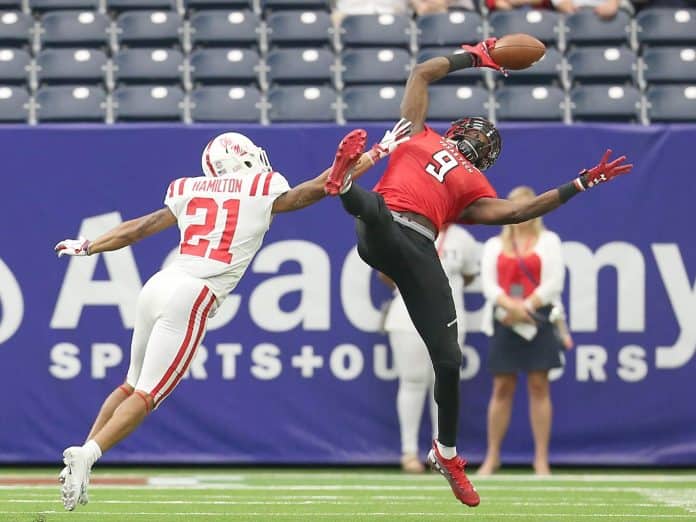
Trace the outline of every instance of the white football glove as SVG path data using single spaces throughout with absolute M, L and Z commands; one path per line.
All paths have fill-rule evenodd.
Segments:
M 75 256 L 84 256 L 89 255 L 88 250 L 90 242 L 85 237 L 80 237 L 77 239 L 67 239 L 59 242 L 54 248 L 59 258 L 64 255 Z
M 386 131 L 384 136 L 380 142 L 376 144 L 371 148 L 370 155 L 374 162 L 375 160 L 381 159 L 392 153 L 399 145 L 409 140 L 412 128 L 412 122 L 402 117 L 391 130 Z

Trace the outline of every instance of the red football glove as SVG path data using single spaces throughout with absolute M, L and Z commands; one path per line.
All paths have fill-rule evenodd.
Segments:
M 501 72 L 507 76 L 507 71 L 494 61 L 490 54 L 490 52 L 495 46 L 497 39 L 493 37 L 491 37 L 473 46 L 469 45 L 461 45 L 461 48 L 471 54 L 474 60 L 474 67 L 487 67 Z
M 582 174 L 575 181 L 576 186 L 581 190 L 585 190 L 601 183 L 609 181 L 615 177 L 629 172 L 633 169 L 633 164 L 623 164 L 626 160 L 626 155 L 622 156 L 608 163 L 607 162 L 612 152 L 611 148 L 607 150 L 598 164 L 590 169 L 585 169 L 579 173 Z

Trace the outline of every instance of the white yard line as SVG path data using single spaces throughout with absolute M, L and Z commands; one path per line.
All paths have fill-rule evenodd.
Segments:
M 658 502 L 663 505 L 683 509 L 690 513 L 696 513 L 696 490 L 692 489 L 656 489 L 654 490 L 647 490 L 641 493 L 647 499 Z

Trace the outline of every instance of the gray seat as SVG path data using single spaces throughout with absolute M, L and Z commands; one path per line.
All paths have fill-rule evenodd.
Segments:
M 548 47 L 544 56 L 537 62 L 527 69 L 517 70 L 509 72 L 509 76 L 505 78 L 498 76 L 502 83 L 507 85 L 520 84 L 533 84 L 540 85 L 545 83 L 554 84 L 561 84 L 563 56 L 557 48 L 553 47 Z
M 256 87 L 224 86 L 203 86 L 194 90 L 191 94 L 192 107 L 191 112 L 193 121 L 200 122 L 230 121 L 239 122 L 258 122 L 260 118 L 261 93 Z
M 569 74 L 572 82 L 577 83 L 635 83 L 637 74 L 637 56 L 632 50 L 626 47 L 577 47 L 568 52 Z
M 184 92 L 177 86 L 149 86 L 140 85 L 136 86 L 121 86 L 114 91 L 115 112 L 117 121 L 177 121 L 181 119 L 181 108 L 184 98 Z
M 268 92 L 268 100 L 270 104 L 269 117 L 271 121 L 280 122 L 305 121 L 335 121 L 337 96 L 333 88 L 325 86 L 275 86 Z
M 0 85 L 0 122 L 7 123 L 23 123 L 27 121 L 28 115 L 28 106 L 30 98 L 29 94 L 25 88 L 16 86 Z
M 117 20 L 118 38 L 121 45 L 130 46 L 171 46 L 179 43 L 182 19 L 178 13 L 169 11 L 131 11 L 120 14 Z
M 38 70 L 37 74 L 39 83 L 58 83 L 89 84 L 105 82 L 105 70 L 107 62 L 107 56 L 103 51 L 95 49 L 51 49 L 43 49 L 37 57 L 36 62 Z
M 183 56 L 181 52 L 175 49 L 132 48 L 120 50 L 114 57 L 113 61 L 116 68 L 115 76 L 118 83 L 179 83 L 182 77 Z
M 639 12 L 636 17 L 637 33 L 638 39 L 641 44 L 656 45 L 696 45 L 696 9 L 672 8 L 648 8 Z
M 0 13 L 0 44 L 5 45 L 14 45 L 16 46 L 28 44 L 30 39 L 33 25 L 33 19 L 28 15 L 18 11 L 7 11 Z
M 34 12 L 53 10 L 69 9 L 97 10 L 99 7 L 99 0 L 29 0 L 29 7 Z M 5 7 L 1 3 L 0 7 Z
M 343 95 L 343 101 L 345 106 L 344 113 L 346 120 L 353 121 L 367 121 L 371 120 L 380 121 L 389 120 L 394 121 L 400 118 L 400 106 L 404 91 L 404 86 L 383 86 L 359 85 L 345 88 Z
M 259 54 L 254 49 L 225 49 L 214 48 L 210 49 L 197 49 L 190 56 L 191 73 L 193 82 L 210 84 L 215 83 L 233 84 L 258 83 Z
M 257 46 L 259 35 L 257 30 L 260 25 L 260 18 L 250 10 L 227 11 L 227 10 L 197 11 L 191 18 L 191 37 L 193 46 Z
M 479 41 L 483 38 L 483 20 L 479 14 L 475 12 L 452 11 L 448 13 L 431 14 L 419 16 L 416 21 L 418 33 L 419 47 L 444 46 L 450 46 L 456 48 L 463 43 L 471 43 Z
M 643 74 L 645 80 L 649 83 L 696 83 L 696 46 L 688 48 L 676 47 L 660 47 L 646 48 L 643 53 L 644 69 Z
M 108 32 L 110 21 L 106 15 L 95 11 L 88 11 L 70 10 L 48 12 L 42 16 L 41 21 L 42 30 L 41 41 L 44 46 L 106 46 L 109 37 Z
M 696 123 L 696 83 L 692 85 L 660 85 L 652 86 L 646 91 L 648 106 L 648 113 L 649 117 L 652 122 L 687 122 Z
M 28 81 L 29 69 L 31 62 L 31 57 L 28 52 L 22 49 L 14 48 L 4 48 L 0 50 L 0 77 L 3 84 L 12 83 L 18 83 L 23 84 Z
M 119 11 L 140 9 L 153 10 L 158 10 L 162 9 L 167 10 L 176 10 L 176 0 L 106 0 L 107 10 L 112 11 Z
M 583 45 L 630 45 L 631 16 L 623 10 L 619 10 L 614 18 L 608 20 L 600 18 L 591 8 L 583 8 L 577 12 L 567 16 L 565 21 L 568 44 Z
M 46 86 L 39 89 L 36 94 L 37 114 L 37 120 L 42 121 L 65 122 L 90 121 L 104 121 L 106 113 L 106 94 L 103 88 L 98 86 Z
M 271 45 L 302 46 L 328 46 L 331 42 L 332 22 L 328 12 L 319 11 L 289 10 L 287 11 L 274 11 L 267 18 L 268 41 Z
M 263 10 L 292 9 L 318 9 L 329 10 L 331 6 L 329 0 L 262 0 L 261 3 Z
M 485 84 L 486 78 L 490 73 L 487 69 L 481 68 L 471 68 L 461 69 L 449 74 L 437 82 L 440 84 L 455 84 L 459 85 L 466 84 Z M 454 53 L 458 49 L 449 47 L 439 47 L 435 48 L 425 48 L 418 52 L 416 63 L 421 63 L 429 59 L 440 56 L 448 56 Z
M 346 16 L 341 23 L 341 39 L 344 46 L 351 47 L 363 46 L 400 47 L 410 47 L 410 19 L 405 15 L 380 14 L 382 15 L 356 15 Z
M 466 86 L 434 85 L 429 88 L 429 101 L 428 120 L 440 120 L 451 121 L 456 119 L 461 116 L 479 116 L 488 118 L 489 92 L 485 89 L 478 86 Z
M 376 83 L 380 84 L 389 83 L 404 83 L 408 77 L 411 61 L 410 55 L 406 50 L 398 48 L 385 49 L 373 48 L 364 48 L 360 49 L 349 49 L 343 52 L 341 58 L 343 70 L 342 75 L 345 85 L 355 84 Z
M 254 0 L 184 0 L 184 5 L 187 10 L 208 9 L 221 9 L 225 8 L 238 9 L 253 9 Z
M 268 77 L 270 82 L 277 83 L 299 83 L 303 84 L 318 83 L 331 83 L 333 75 L 332 69 L 335 58 L 333 52 L 320 48 L 285 48 L 272 50 L 266 58 L 266 63 L 269 68 Z
M 639 121 L 640 115 L 641 96 L 639 91 L 634 87 L 626 85 L 581 85 L 572 89 L 570 93 L 572 116 L 575 121 L 611 121 L 634 122 Z
M 543 9 L 516 9 L 509 11 L 493 11 L 489 17 L 490 31 L 492 36 L 500 37 L 507 34 L 518 33 L 525 33 L 533 36 L 547 45 L 557 45 L 560 32 L 561 15 L 554 11 Z
M 563 120 L 565 109 L 565 96 L 563 91 L 558 87 L 546 85 L 540 86 L 515 85 L 501 87 L 495 92 L 496 106 L 496 116 L 498 120 L 505 121 L 559 121 Z

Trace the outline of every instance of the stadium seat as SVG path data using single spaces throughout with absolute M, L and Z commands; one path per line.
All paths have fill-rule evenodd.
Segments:
M 641 98 L 640 92 L 635 87 L 624 85 L 581 85 L 572 89 L 570 93 L 572 115 L 574 120 L 579 121 L 639 121 Z
M 26 83 L 28 79 L 31 62 L 31 57 L 28 52 L 22 49 L 12 49 L 4 48 L 0 50 L 0 80 L 3 84 L 10 83 Z
M 283 86 L 281 87 L 273 87 L 268 94 L 268 100 L 270 104 L 269 115 L 270 120 L 277 122 L 300 121 L 336 121 L 336 110 L 337 96 L 334 88 L 323 86 Z
M 630 83 L 636 81 L 637 71 L 637 58 L 634 52 L 626 47 L 596 47 L 578 47 L 570 50 L 567 57 L 569 68 L 569 76 L 572 83 Z
M 180 35 L 182 23 L 182 18 L 178 13 L 167 11 L 132 11 L 122 13 L 117 20 L 117 25 L 119 44 L 127 46 L 161 46 L 178 44 L 180 40 Z
M 259 37 L 257 29 L 261 24 L 259 17 L 251 11 L 230 11 L 212 10 L 196 12 L 191 18 L 191 38 L 193 46 L 257 46 Z
M 358 15 L 346 16 L 341 23 L 341 40 L 344 47 L 369 46 L 410 47 L 410 19 L 405 15 L 380 14 L 382 15 Z
M 107 11 L 119 11 L 140 9 L 153 10 L 176 10 L 176 0 L 106 0 Z
M 489 16 L 490 34 L 493 36 L 500 37 L 507 34 L 518 33 L 524 33 L 532 35 L 547 45 L 557 45 L 559 39 L 561 15 L 554 11 L 543 9 L 514 9 L 510 11 L 493 11 Z
M 487 77 L 491 74 L 487 69 L 481 68 L 465 68 L 449 74 L 437 82 L 440 84 L 455 84 L 459 85 L 466 84 L 485 84 Z M 439 56 L 448 56 L 457 50 L 456 48 L 446 47 L 444 48 L 427 48 L 420 51 L 417 56 L 417 63 L 421 63 L 431 58 Z
M 692 48 L 668 47 L 654 47 L 645 49 L 643 55 L 643 78 L 648 83 L 696 83 L 696 46 Z
M 596 15 L 592 9 L 584 8 L 573 14 L 567 16 L 565 21 L 566 27 L 566 37 L 568 44 L 583 45 L 617 45 L 630 43 L 631 25 L 631 16 L 623 10 L 619 10 L 614 18 L 605 20 Z
M 657 45 L 692 45 L 696 44 L 696 9 L 670 8 L 649 8 L 639 12 L 636 19 L 638 41 L 642 44 Z
M 99 7 L 99 0 L 29 0 L 29 7 L 34 12 L 51 10 L 68 9 L 97 10 Z
M 503 83 L 509 85 L 514 84 L 533 84 L 540 85 L 546 83 L 562 84 L 563 55 L 554 47 L 548 47 L 544 56 L 537 62 L 527 69 L 512 71 L 508 77 L 497 76 Z
M 296 46 L 327 45 L 331 42 L 332 26 L 330 15 L 324 11 L 312 11 L 291 10 L 287 11 L 277 11 L 270 14 L 267 19 L 268 37 L 270 45 L 289 45 Z
M 33 19 L 28 15 L 20 12 L 10 11 L 0 13 L 0 44 L 7 45 L 27 45 L 31 37 L 33 25 Z
M 181 120 L 181 108 L 184 98 L 184 92 L 177 86 L 121 86 L 115 90 L 114 95 L 116 121 L 176 120 Z
M 12 86 L 0 85 L 0 122 L 6 123 L 15 122 L 26 122 L 28 115 L 28 106 L 30 98 L 28 93 L 25 88 Z
M 652 86 L 646 91 L 647 98 L 649 119 L 653 122 L 692 122 L 696 121 L 696 84 L 692 85 L 664 85 Z
M 261 0 L 261 5 L 264 10 L 283 9 L 319 9 L 330 10 L 330 4 L 328 0 Z
M 416 19 L 419 47 L 440 46 L 450 46 L 456 48 L 463 43 L 472 43 L 483 39 L 483 21 L 480 15 L 475 12 L 452 11 L 448 13 L 422 15 Z
M 495 91 L 496 109 L 496 118 L 501 121 L 562 121 L 565 113 L 565 94 L 560 88 L 553 86 L 504 86 Z
M 400 113 L 400 106 L 404 91 L 404 86 L 354 86 L 345 88 L 343 93 L 344 113 L 345 119 L 349 121 L 362 120 L 391 120 L 395 121 L 399 119 Z
M 341 60 L 343 68 L 342 76 L 344 84 L 373 83 L 396 83 L 403 84 L 408 77 L 411 61 L 410 55 L 406 50 L 397 48 L 393 49 L 365 49 L 348 49 L 342 53 Z
M 200 122 L 223 121 L 248 122 L 259 122 L 260 116 L 261 92 L 255 87 L 206 86 L 195 89 L 191 94 L 192 106 L 191 113 L 193 121 Z
M 335 54 L 327 49 L 317 48 L 286 48 L 271 50 L 266 59 L 266 63 L 269 68 L 268 76 L 269 82 L 291 83 L 333 83 L 333 68 L 335 60 Z
M 258 68 L 260 59 L 258 53 L 252 49 L 199 49 L 194 51 L 190 57 L 191 72 L 192 80 L 197 83 L 224 83 L 228 84 L 243 83 L 258 83 Z
M 47 86 L 39 89 L 36 94 L 36 111 L 38 121 L 66 121 L 104 121 L 106 113 L 106 94 L 102 87 L 95 86 Z
M 107 56 L 103 51 L 94 49 L 45 49 L 39 53 L 36 60 L 38 83 L 71 83 L 76 84 L 105 83 L 105 70 L 107 63 Z
M 227 9 L 231 8 L 238 9 L 252 9 L 254 5 L 254 0 L 184 0 L 184 4 L 187 10 L 194 9 Z
M 5 10 L 11 10 L 16 9 L 18 10 L 22 8 L 22 0 L 0 0 L 0 9 Z
M 45 13 L 41 19 L 42 31 L 41 38 L 43 46 L 106 46 L 109 37 L 108 32 L 110 21 L 106 15 L 92 11 L 58 11 Z
M 463 116 L 480 116 L 488 118 L 489 114 L 489 93 L 486 89 L 476 86 L 458 86 L 437 85 L 429 87 L 429 101 L 428 120 L 441 120 L 452 121 Z
M 182 75 L 183 56 L 180 51 L 173 49 L 155 49 L 136 48 L 120 50 L 114 57 L 115 76 L 118 83 L 177 83 L 181 81 Z

